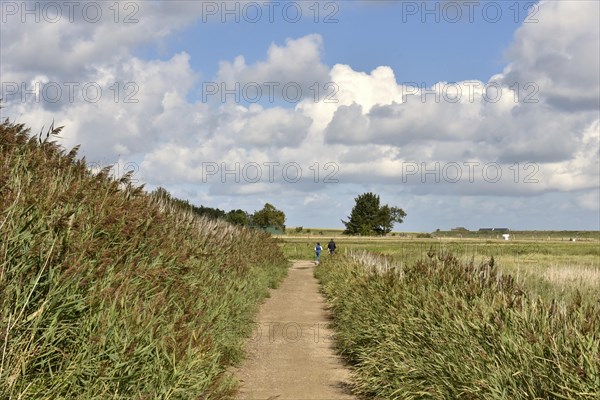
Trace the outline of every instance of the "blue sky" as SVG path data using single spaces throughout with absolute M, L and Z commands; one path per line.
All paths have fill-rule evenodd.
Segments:
M 250 8 L 245 15 L 240 7 L 238 23 L 233 23 L 235 15 L 224 15 L 224 9 L 219 5 L 218 15 L 206 15 L 207 23 L 200 18 L 185 30 L 173 36 L 165 48 L 152 47 L 145 49 L 147 57 L 166 57 L 183 50 L 191 55 L 191 64 L 207 78 L 212 78 L 216 74 L 219 60 L 231 60 L 242 53 L 249 64 L 261 60 L 270 43 L 282 43 L 288 38 L 302 37 L 312 33 L 320 33 L 325 44 L 323 62 L 328 65 L 339 63 L 351 65 L 355 70 L 368 71 L 382 65 L 388 65 L 408 82 L 425 82 L 430 85 L 442 80 L 455 81 L 470 79 L 485 80 L 503 68 L 507 63 L 504 53 L 511 43 L 515 31 L 527 16 L 524 9 L 532 1 L 510 2 L 494 2 L 503 13 L 496 23 L 492 13 L 496 8 L 488 8 L 489 16 L 484 15 L 482 7 L 473 7 L 471 23 L 468 18 L 469 7 L 460 7 L 464 17 L 463 21 L 455 22 L 450 10 L 445 13 L 441 10 L 432 14 L 423 14 L 423 2 L 410 2 L 419 8 L 416 15 L 399 1 L 390 1 L 375 6 L 361 2 L 342 1 L 338 2 L 323 2 L 319 7 L 303 11 L 304 18 L 295 23 L 288 23 L 282 13 L 274 12 L 274 22 L 268 22 L 268 7 L 261 7 L 262 17 L 255 23 L 246 21 L 255 19 L 255 14 L 250 15 Z M 314 21 L 315 9 L 319 9 L 318 23 Z M 313 2 L 307 1 L 310 7 L 314 7 Z M 228 22 L 222 23 L 220 18 L 225 18 Z M 429 10 L 435 10 L 431 4 Z
M 179 1 L 119 2 L 118 16 L 113 2 L 79 1 L 70 21 L 66 2 L 51 2 L 63 6 L 61 18 L 54 18 L 42 1 L 27 3 L 40 17 L 22 12 L 22 2 L 2 2 L 0 32 L 0 71 L 5 108 L 1 116 L 28 123 L 36 131 L 53 120 L 66 127 L 61 141 L 67 148 L 81 143 L 81 153 L 94 166 L 114 165 L 115 176 L 134 169 L 136 179 L 151 189 L 162 185 L 175 195 L 206 206 L 254 211 L 269 202 L 286 212 L 288 226 L 341 227 L 357 196 L 367 190 L 380 194 L 383 203 L 402 207 L 409 216 L 396 230 L 431 231 L 438 228 L 504 226 L 514 229 L 600 229 L 599 5 L 598 1 L 480 2 L 438 1 L 247 2 Z M 281 91 L 284 87 L 303 94 L 290 102 Z M 100 6 L 103 15 L 96 20 L 89 12 Z M 75 85 L 74 99 L 68 97 L 68 85 Z M 93 90 L 101 90 L 101 96 L 92 100 Z M 296 9 L 303 17 L 292 23 Z M 275 98 L 268 99 L 269 82 Z M 223 87 L 233 92 L 222 98 Z M 455 23 L 457 9 L 463 16 Z

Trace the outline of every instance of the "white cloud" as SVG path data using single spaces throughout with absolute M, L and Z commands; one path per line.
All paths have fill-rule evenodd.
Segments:
M 598 48 L 600 48 L 600 2 L 583 0 L 575 2 L 563 1 L 540 1 L 535 15 L 536 23 L 526 23 L 517 30 L 513 44 L 507 54 L 511 62 L 500 77 L 508 86 L 519 84 L 522 88 L 528 83 L 533 83 L 538 87 L 540 96 L 555 107 L 569 111 L 585 109 L 597 111 L 599 106 L 600 80 L 598 73 L 600 66 Z
M 1 24 L 2 39 L 0 43 L 2 54 L 10 54 L 10 62 L 3 61 L 3 74 L 9 74 L 18 81 L 22 81 L 32 74 L 42 71 L 53 79 L 67 77 L 71 80 L 78 80 L 93 77 L 97 68 L 108 65 L 125 64 L 136 46 L 159 42 L 173 33 L 189 25 L 198 15 L 202 2 L 160 1 L 162 2 L 134 2 L 122 3 L 117 7 L 112 2 L 94 2 L 90 8 L 82 3 L 55 2 L 61 9 L 59 16 L 44 10 L 44 2 L 37 2 L 28 4 L 15 2 L 18 11 L 13 15 L 5 15 L 6 21 Z M 35 14 L 23 14 L 24 8 L 37 11 L 38 21 Z
M 264 97 L 271 89 L 277 98 L 284 98 L 292 101 L 296 99 L 296 94 L 292 87 L 287 95 L 283 89 L 286 85 L 299 84 L 303 96 L 314 97 L 315 89 L 310 89 L 315 83 L 322 87 L 328 82 L 328 67 L 321 62 L 321 54 L 323 43 L 322 37 L 317 34 L 312 34 L 296 39 L 287 39 L 284 46 L 279 46 L 273 42 L 269 48 L 266 60 L 248 66 L 243 55 L 237 56 L 233 62 L 222 61 L 219 66 L 219 71 L 216 78 L 217 83 L 225 83 L 227 88 L 233 88 L 237 82 L 242 86 L 249 84 L 258 84 L 265 92 Z M 247 96 L 253 98 L 253 94 Z
M 273 108 L 265 110 L 259 108 L 246 117 L 244 124 L 237 133 L 238 143 L 249 145 L 264 146 L 287 147 L 294 147 L 301 143 L 305 138 L 307 134 L 307 130 L 311 123 L 311 119 L 299 113 L 281 108 Z
M 570 191 L 583 189 L 600 188 L 600 120 L 596 119 L 584 131 L 581 139 L 577 142 L 577 146 L 572 158 L 558 163 L 550 163 L 543 166 L 543 172 L 547 177 L 545 185 L 547 189 Z
M 341 105 L 335 112 L 333 118 L 325 130 L 325 142 L 329 144 L 335 143 L 352 144 L 356 143 L 361 144 L 369 141 L 368 133 L 370 121 L 363 113 L 362 108 L 359 104 L 353 103 L 350 105 Z
M 248 65 L 244 55 L 221 63 L 215 79 L 226 82 L 298 82 L 308 95 L 312 84 L 336 83 L 333 103 L 307 96 L 294 107 L 278 105 L 205 104 L 194 99 L 203 72 L 193 69 L 188 53 L 181 52 L 155 60 L 131 55 L 142 45 L 168 39 L 172 33 L 199 19 L 200 6 L 191 2 L 140 2 L 139 24 L 75 23 L 3 25 L 0 52 L 12 55 L 2 61 L 3 82 L 97 82 L 104 92 L 101 101 L 63 101 L 57 103 L 11 100 L 3 113 L 35 128 L 59 115 L 58 124 L 66 124 L 64 143 L 69 147 L 79 143 L 88 160 L 129 160 L 139 162 L 139 172 L 151 186 L 161 184 L 204 201 L 213 198 L 230 203 L 226 196 L 237 196 L 241 203 L 260 209 L 265 198 L 277 192 L 283 203 L 303 217 L 312 218 L 302 207 L 322 209 L 332 206 L 345 209 L 357 190 L 375 190 L 388 196 L 393 204 L 404 200 L 409 208 L 439 207 L 438 218 L 447 218 L 447 207 L 479 207 L 482 213 L 517 213 L 524 207 L 535 207 L 535 201 L 522 199 L 535 194 L 552 207 L 553 193 L 570 197 L 558 197 L 565 208 L 573 204 L 590 211 L 598 211 L 600 124 L 594 102 L 598 102 L 598 2 L 541 2 L 538 23 L 520 27 L 508 54 L 510 66 L 487 82 L 465 81 L 454 84 L 440 82 L 433 87 L 437 94 L 401 85 L 391 68 L 383 65 L 368 72 L 356 71 L 349 65 L 337 64 L 330 68 L 322 62 L 324 42 L 320 35 L 312 34 L 270 45 L 264 59 Z M 255 163 L 264 167 L 262 182 L 223 181 L 222 162 L 230 169 Z M 295 163 L 302 169 L 303 179 L 291 185 L 278 173 L 276 181 L 268 182 L 264 163 Z M 538 103 L 516 102 L 511 87 L 514 82 L 539 84 Z M 498 101 L 486 100 L 484 86 L 500 82 L 501 95 Z M 502 176 L 497 182 L 482 174 L 482 168 L 493 163 L 501 169 Z M 462 167 L 462 178 L 454 183 L 444 168 L 453 162 Z M 341 183 L 324 186 L 323 179 L 331 173 Z M 467 163 L 478 163 L 474 177 L 470 180 Z M 120 89 L 118 101 L 113 99 L 115 82 Z M 206 168 L 219 167 L 209 178 Z M 457 86 L 461 92 L 460 100 L 454 101 Z M 123 102 L 128 94 L 135 103 Z M 480 198 L 485 195 L 503 198 Z

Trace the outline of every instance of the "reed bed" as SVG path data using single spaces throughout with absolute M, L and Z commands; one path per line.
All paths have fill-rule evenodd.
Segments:
M 45 136 L 33 137 L 26 127 L 5 120 L 0 126 L 0 399 L 218 399 L 226 397 L 234 390 L 235 384 L 226 372 L 229 366 L 240 360 L 244 338 L 251 333 L 253 317 L 261 301 L 286 273 L 288 264 L 277 244 L 267 235 L 220 221 L 199 218 L 174 206 L 168 195 L 151 195 L 130 184 L 128 175 L 117 180 L 110 177 L 108 168 L 94 174 L 77 155 L 77 149 L 67 152 L 51 140 L 61 131 L 52 127 Z
M 394 261 L 386 261 L 379 269 L 375 264 L 380 257 L 351 252 L 324 258 L 315 271 L 332 310 L 337 349 L 352 365 L 355 394 L 376 399 L 600 399 L 600 299 L 585 299 L 576 295 L 569 301 L 547 301 L 542 297 L 531 293 L 511 276 L 500 272 L 493 258 L 479 264 L 458 259 L 448 253 L 430 252 L 427 257 L 412 264 L 389 267 Z

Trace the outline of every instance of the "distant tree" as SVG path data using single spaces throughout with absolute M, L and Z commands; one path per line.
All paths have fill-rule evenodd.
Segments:
M 179 209 L 184 211 L 188 211 L 193 213 L 199 216 L 202 216 L 213 219 L 224 219 L 226 215 L 225 211 L 221 210 L 217 208 L 206 207 L 201 205 L 197 206 L 192 204 L 187 200 L 180 199 L 173 196 L 165 189 L 161 187 L 159 187 L 152 192 L 154 196 L 168 202 Z
M 212 219 L 220 219 L 236 225 L 250 225 L 252 217 L 249 213 L 243 210 L 239 209 L 232 210 L 228 212 L 217 208 L 208 207 L 201 205 L 198 206 L 190 203 L 188 200 L 179 199 L 173 196 L 165 188 L 159 187 L 152 192 L 153 196 L 167 202 L 181 210 L 190 212 L 196 215 Z M 285 215 L 280 211 L 275 209 L 272 205 L 266 204 L 258 217 L 258 221 L 263 222 L 266 215 L 268 221 L 272 220 L 276 222 L 281 220 L 281 226 L 276 223 L 266 223 L 265 226 L 270 225 L 280 226 L 284 228 Z M 281 213 L 281 216 L 278 216 L 277 212 Z M 274 218 L 272 214 L 276 215 Z
M 386 204 L 380 208 L 376 227 L 375 225 L 374 229 L 377 233 L 381 235 L 385 235 L 391 232 L 395 223 L 402 223 L 404 218 L 406 214 L 401 208 L 390 206 Z
M 346 228 L 343 233 L 353 235 L 384 235 L 390 232 L 393 228 L 394 223 L 402 223 L 406 213 L 400 208 L 387 205 L 380 206 L 380 200 L 379 196 L 370 192 L 358 196 L 355 200 L 355 205 L 352 210 L 347 222 L 342 220 Z
M 233 224 L 238 225 L 245 225 L 243 226 L 249 225 L 250 221 L 250 215 L 246 212 L 240 209 L 236 209 L 238 210 L 232 210 L 228 212 L 225 218 L 227 221 Z
M 198 215 L 207 217 L 213 219 L 225 219 L 226 215 L 226 212 L 220 209 L 216 208 L 206 207 L 201 205 L 199 206 L 191 205 L 191 207 L 192 211 Z
M 285 220 L 286 218 L 284 212 L 277 209 L 272 205 L 268 203 L 266 203 L 262 210 L 257 211 L 252 215 L 251 220 L 252 224 L 258 226 L 263 227 L 270 226 L 274 226 L 285 230 Z
M 371 193 L 365 193 L 355 198 L 355 205 L 352 210 L 348 222 L 342 221 L 346 227 L 344 233 L 352 235 L 369 235 L 373 234 L 373 227 L 375 226 L 379 211 L 379 197 Z

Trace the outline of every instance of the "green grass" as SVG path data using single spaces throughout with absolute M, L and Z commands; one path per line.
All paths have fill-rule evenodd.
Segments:
M 508 231 L 512 239 L 537 242 L 550 241 L 570 241 L 570 239 L 575 239 L 575 241 L 600 241 L 600 231 L 549 231 L 520 230 L 516 231 Z M 455 240 L 470 239 L 483 241 L 488 240 L 502 240 L 502 232 L 474 231 L 436 231 L 434 232 L 392 232 L 386 238 L 376 237 L 370 237 L 377 240 L 386 239 L 397 240 L 395 239 L 406 238 L 413 239 L 423 235 L 429 235 L 433 238 L 438 239 L 451 239 Z M 308 238 L 315 237 L 339 237 L 343 235 L 343 229 L 321 228 L 317 228 L 303 227 L 302 231 L 297 232 L 295 227 L 287 227 L 284 236 L 297 238 L 300 237 Z M 365 239 L 369 237 L 361 237 Z
M 270 287 L 275 287 L 286 273 L 288 264 L 277 244 L 269 236 L 221 222 L 198 218 L 173 206 L 169 199 L 150 195 L 128 183 L 127 176 L 118 181 L 109 178 L 107 170 L 95 175 L 89 171 L 84 161 L 76 159 L 76 150 L 68 153 L 50 141 L 31 138 L 26 128 L 6 121 L 0 125 L 0 399 L 221 399 L 231 394 L 235 384 L 226 372 L 230 365 L 240 360 L 244 338 L 251 333 L 253 315 Z
M 419 239 L 412 237 L 389 236 L 385 237 L 365 237 L 333 236 L 337 244 L 339 253 L 361 250 L 382 254 L 389 257 L 400 265 L 413 265 L 416 261 L 428 259 L 427 254 L 430 250 L 440 253 L 451 253 L 462 261 L 480 263 L 493 257 L 501 271 L 513 274 L 518 281 L 524 283 L 530 289 L 548 300 L 557 299 L 569 299 L 578 288 L 585 299 L 600 298 L 600 242 L 593 239 L 581 240 L 574 242 L 563 240 L 548 240 L 536 242 L 529 240 L 509 240 L 444 238 L 430 239 Z M 287 257 L 302 259 L 313 259 L 315 242 L 319 241 L 323 244 L 329 242 L 330 236 L 318 236 L 307 238 L 294 236 L 290 237 L 282 236 L 279 241 Z
M 339 251 L 334 257 L 324 256 L 316 272 L 334 315 L 337 349 L 352 366 L 355 392 L 367 398 L 386 399 L 595 399 L 600 397 L 600 243 L 595 232 L 573 242 L 552 231 L 536 236 L 507 241 L 490 238 L 441 237 L 429 239 L 418 238 L 413 234 L 391 236 L 383 238 L 334 236 Z M 313 259 L 315 241 L 326 242 L 331 238 L 324 235 L 310 237 L 290 236 L 281 238 L 280 243 L 287 257 Z M 494 267 L 488 266 L 493 256 Z
M 600 302 L 584 302 L 580 295 L 566 301 L 547 301 L 517 283 L 513 276 L 502 274 L 491 260 L 483 263 L 465 262 L 444 252 L 434 251 L 421 260 L 401 264 L 392 258 L 357 251 L 325 258 L 315 271 L 333 312 L 337 349 L 352 366 L 355 393 L 371 398 L 388 399 L 594 399 L 600 398 Z

